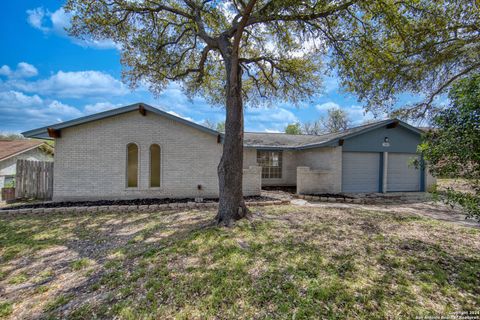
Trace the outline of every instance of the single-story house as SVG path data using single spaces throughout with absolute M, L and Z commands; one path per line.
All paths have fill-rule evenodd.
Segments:
M 163 197 L 218 197 L 218 185 L 217 168 L 222 152 L 222 134 L 216 131 L 141 103 L 139 103 L 36 129 L 22 133 L 25 137 L 55 138 L 54 200 L 117 199 Z M 409 164 L 411 159 L 419 157 L 416 151 L 422 131 L 396 119 L 391 119 L 356 127 L 340 133 L 320 135 L 292 135 L 277 133 L 244 133 L 244 170 L 243 187 L 245 195 L 259 195 L 262 186 L 297 186 L 297 193 L 363 193 L 401 191 L 423 191 L 435 181 L 422 169 L 417 169 Z
M 43 141 L 35 140 L 24 140 L 19 139 L 15 140 L 0 140 L 0 188 L 10 185 L 14 180 L 16 171 L 16 163 L 18 159 L 42 161 L 53 161 L 53 148 Z

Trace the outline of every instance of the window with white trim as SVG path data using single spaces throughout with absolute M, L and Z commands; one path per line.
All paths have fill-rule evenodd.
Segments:
M 282 179 L 282 158 L 283 154 L 282 151 L 277 151 L 257 150 L 257 161 L 258 165 L 262 167 L 262 179 Z

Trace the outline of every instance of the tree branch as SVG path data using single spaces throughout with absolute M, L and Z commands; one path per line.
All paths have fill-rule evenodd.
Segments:
M 427 101 L 426 101 L 420 104 L 426 108 L 424 109 L 428 109 L 437 95 L 441 94 L 443 91 L 455 81 L 459 78 L 463 76 L 480 67 L 480 63 L 476 63 L 465 69 L 456 74 L 446 81 L 441 85 L 433 92 L 430 95 Z
M 258 23 L 262 23 L 274 21 L 306 21 L 315 20 L 320 18 L 324 18 L 346 9 L 358 1 L 350 1 L 336 6 L 324 11 L 316 13 L 304 14 L 279 15 L 272 15 L 263 17 L 259 16 L 251 16 L 247 22 L 246 26 L 252 25 Z
M 200 61 L 197 69 L 198 69 L 199 74 L 196 81 L 197 83 L 201 83 L 203 81 L 204 73 L 204 68 L 206 60 L 207 60 L 208 54 L 212 48 L 208 45 L 203 49 Z

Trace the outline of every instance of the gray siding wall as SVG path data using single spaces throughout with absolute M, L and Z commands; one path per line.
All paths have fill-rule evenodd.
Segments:
M 147 116 L 142 116 L 137 110 L 127 113 L 65 129 L 61 131 L 62 137 L 56 140 L 56 148 L 54 174 L 54 201 L 75 200 L 146 198 L 151 197 L 218 197 L 218 184 L 217 167 L 222 153 L 222 144 L 218 144 L 216 137 L 175 121 L 147 112 Z M 135 142 L 139 147 L 139 188 L 126 188 L 126 145 Z M 149 188 L 149 146 L 155 143 L 161 147 L 161 188 Z M 246 190 L 245 194 L 258 193 L 259 188 L 255 186 L 254 169 L 247 167 L 246 178 L 250 177 L 254 180 L 245 182 Z M 197 185 L 202 185 L 202 191 L 197 191 Z
M 403 127 L 399 126 L 395 128 L 389 129 L 385 127 L 376 129 L 354 137 L 345 140 L 343 146 L 343 151 L 374 152 L 391 152 L 412 153 L 416 153 L 418 144 L 420 143 L 420 135 L 417 134 Z M 382 145 L 385 137 L 389 138 L 390 147 L 385 147 Z

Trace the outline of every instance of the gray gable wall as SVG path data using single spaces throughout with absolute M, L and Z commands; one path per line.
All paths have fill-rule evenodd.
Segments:
M 420 134 L 414 132 L 401 126 L 389 129 L 384 126 L 383 127 L 366 132 L 344 140 L 343 151 L 372 152 L 389 152 L 410 153 L 414 153 L 417 151 L 417 147 L 420 142 Z M 388 137 L 390 146 L 386 148 L 382 145 L 386 136 Z

